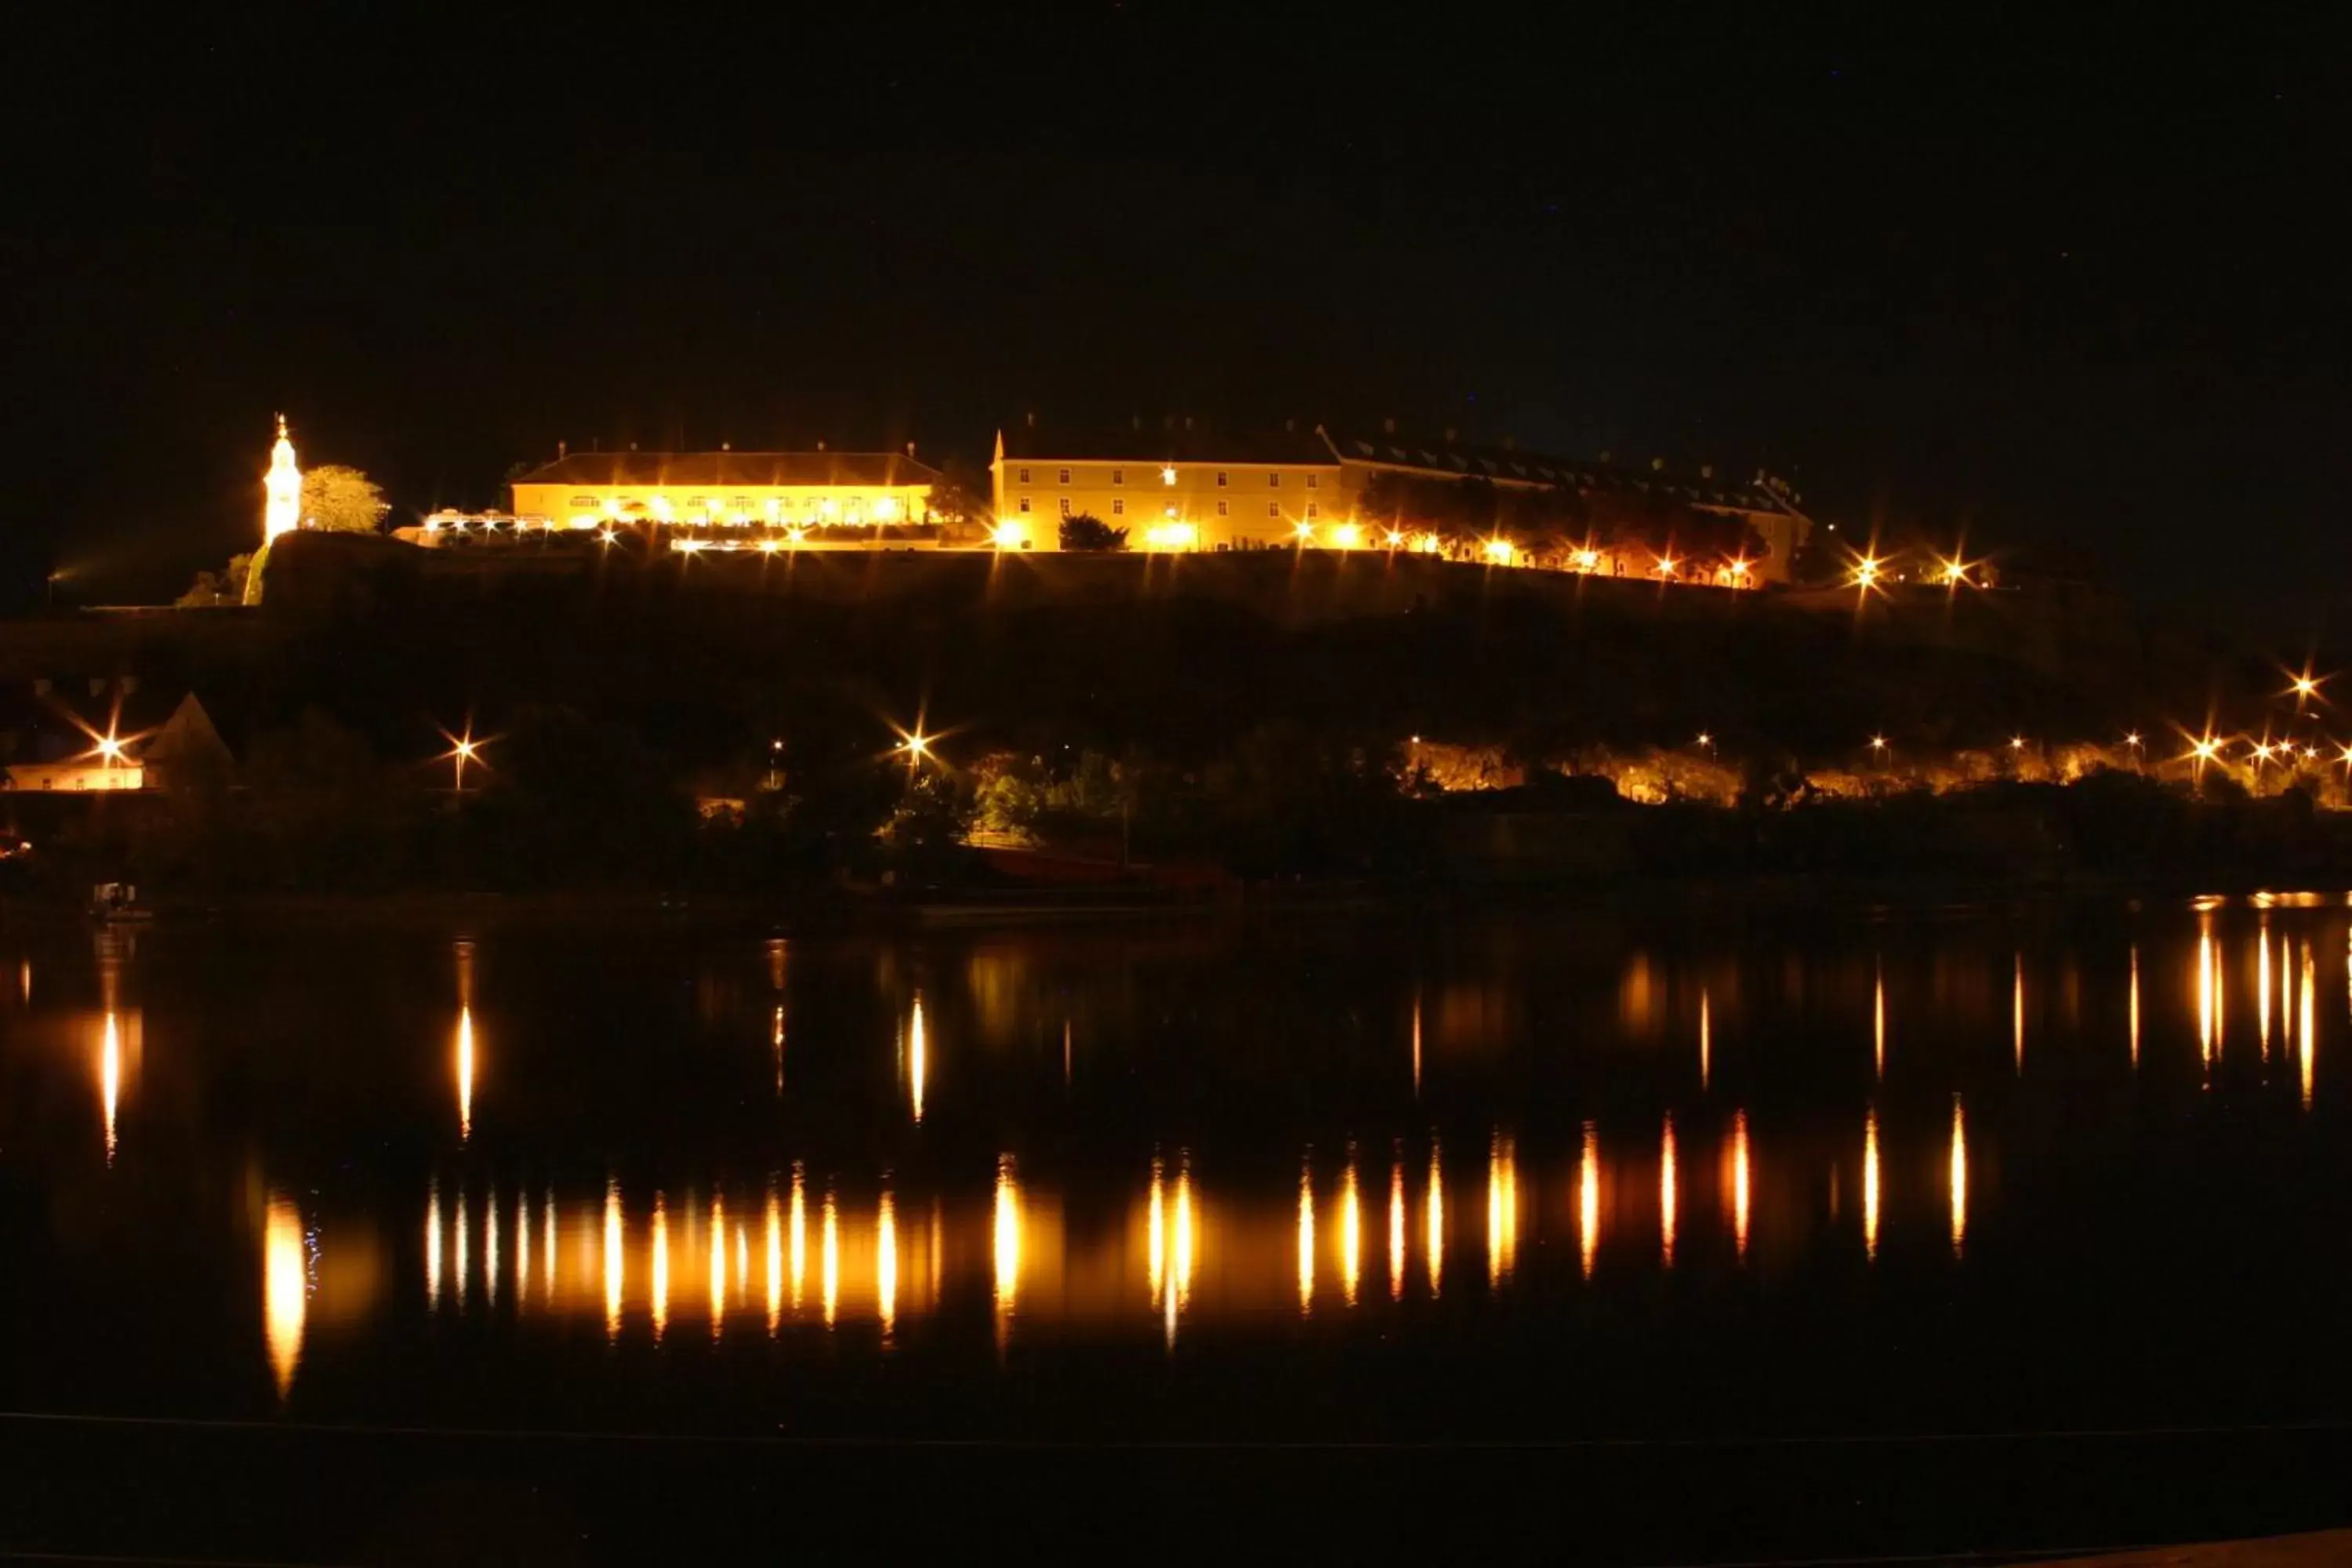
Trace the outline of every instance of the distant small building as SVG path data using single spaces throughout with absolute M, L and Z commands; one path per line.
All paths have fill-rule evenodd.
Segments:
M 79 689 L 39 679 L 28 690 L 15 694 L 13 721 L 0 733 L 0 752 L 5 753 L 5 788 L 16 793 L 161 792 L 190 787 L 209 780 L 225 782 L 234 773 L 234 756 L 202 702 L 192 691 L 161 692 L 142 688 L 135 676 L 90 679 L 88 704 L 80 702 Z
M 795 452 L 572 452 L 516 479 L 512 485 L 512 517 L 542 528 L 592 529 L 622 524 L 647 524 L 668 529 L 790 532 L 810 543 L 865 543 L 880 530 L 929 524 L 932 490 L 942 476 L 918 459 L 907 453 Z

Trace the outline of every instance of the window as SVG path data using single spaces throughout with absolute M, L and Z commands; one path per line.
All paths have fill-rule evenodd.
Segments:
M 1060 514 L 1066 518 L 1071 515 L 1071 503 L 1069 498 L 1064 497 L 1059 500 L 1059 507 Z
M 1058 483 L 1066 486 L 1071 482 L 1071 469 L 1066 467 L 1058 470 Z
M 698 495 L 689 497 L 687 503 L 689 510 L 701 509 L 706 503 L 706 498 Z
M 1017 482 L 1024 485 L 1031 482 L 1031 470 L 1024 467 L 1017 469 Z
M 1268 472 L 1269 488 L 1278 488 L 1280 480 L 1280 474 L 1276 471 Z
M 1318 505 L 1315 502 L 1309 502 L 1306 504 L 1305 514 L 1309 520 L 1318 517 Z
M 1318 489 L 1319 485 L 1319 476 L 1310 473 L 1305 477 L 1305 487 L 1310 490 Z
M 1020 513 L 1024 514 L 1030 513 L 1032 510 L 1031 499 L 1025 496 L 1019 498 L 1017 509 Z
M 1229 482 L 1229 476 L 1226 471 L 1219 470 L 1215 476 L 1215 483 L 1217 487 L 1222 488 L 1226 487 Z
M 1164 485 L 1173 486 L 1177 481 L 1177 470 L 1173 465 L 1164 466 L 1161 471 L 1161 479 Z
M 1266 514 L 1271 518 L 1278 519 L 1281 514 L 1279 502 L 1269 501 Z
M 1216 503 L 1217 515 L 1221 517 L 1228 515 L 1229 511 L 1229 502 L 1221 499 Z
M 1115 468 L 1110 471 L 1110 483 L 1114 486 L 1120 486 L 1124 484 L 1124 468 Z
M 572 498 L 571 504 L 575 510 L 595 510 L 599 503 L 594 496 L 576 495 Z
M 1124 515 L 1124 507 L 1125 503 L 1123 499 L 1114 499 L 1111 503 L 1111 511 L 1114 516 Z

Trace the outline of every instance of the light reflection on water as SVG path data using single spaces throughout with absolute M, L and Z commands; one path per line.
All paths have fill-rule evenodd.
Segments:
M 900 1143 L 862 1154 L 856 1128 L 819 1142 L 806 1130 L 851 1107 L 825 1013 L 783 985 L 841 984 L 819 958 L 792 966 L 719 954 L 698 963 L 742 965 L 742 1073 L 719 1091 L 767 1107 L 782 1083 L 783 1015 L 793 1008 L 797 1068 L 785 1105 L 806 1112 L 750 1165 L 661 1149 L 653 1163 L 523 1136 L 533 1089 L 564 1070 L 529 1040 L 530 1014 L 500 993 L 503 956 L 478 998 L 475 940 L 440 948 L 443 984 L 404 1049 L 432 1089 L 433 1153 L 362 1205 L 274 1152 L 282 1126 L 252 1136 L 264 1173 L 241 1257 L 249 1291 L 257 1241 L 267 1383 L 283 1396 L 313 1373 L 325 1333 L 414 1311 L 499 1333 L 601 1317 L 606 1340 L 665 1345 L 846 1331 L 908 1345 L 975 1302 L 992 1319 L 997 1343 L 1142 1331 L 1191 1354 L 1202 1331 L 1259 1332 L 1277 1318 L 1321 1333 L 1357 1319 L 1412 1324 L 1444 1290 L 1449 1235 L 1443 1138 L 1452 1135 L 1486 1258 L 1484 1300 L 1570 1285 L 1601 1293 L 1641 1277 L 1706 1291 L 1738 1264 L 1768 1281 L 1793 1258 L 1844 1257 L 1882 1277 L 1933 1250 L 1944 1269 L 1977 1269 L 1997 1256 L 2025 1192 L 2004 1159 L 2030 1110 L 2092 1084 L 2129 1088 L 2096 1112 L 2109 1121 L 2157 1114 L 2168 1084 L 2193 1088 L 2208 1108 L 2267 1095 L 2318 1128 L 2336 1086 L 2325 1034 L 2352 1017 L 2352 933 L 2340 910 L 2275 902 L 2261 910 L 2218 905 L 2138 928 L 2104 951 L 2030 951 L 2001 932 L 1929 963 L 1878 933 L 1834 963 L 1751 967 L 1801 982 L 1780 994 L 1720 961 L 1647 947 L 1577 983 L 1596 1001 L 1591 1047 L 1547 1044 L 1528 1028 L 1528 972 L 1429 975 L 1357 996 L 1362 1047 L 1328 1083 L 1384 1083 L 1333 1123 L 1287 1140 L 1283 1190 L 1270 1190 L 1263 1148 L 1148 1139 L 1122 1167 L 1066 1161 L 1045 1133 L 1011 1135 L 982 1163 L 950 1140 L 971 1099 L 1073 1094 L 1073 1039 L 1105 1052 L 1138 1026 L 1113 992 L 1029 972 L 1017 942 L 978 963 L 998 1032 L 983 1030 L 939 965 L 887 969 L 887 1014 L 863 1038 Z M 93 1045 L 98 1103 L 69 1119 L 79 1158 L 117 1180 L 148 1155 L 194 1059 L 183 1017 L 137 999 L 138 963 L 121 950 L 98 955 L 96 997 L 42 970 L 76 1107 L 89 1107 Z M 1811 1086 L 1793 1102 L 1755 1040 L 1789 1037 L 1798 1017 Z M 325 1301 L 320 1271 L 383 1251 L 388 1263 Z M 480 1006 L 495 1023 L 498 1089 L 483 1102 Z M 1514 1076 L 1575 1064 L 1578 1083 L 1524 1091 Z M 1484 1201 L 1460 1163 L 1461 1139 L 1485 1140 Z M 575 1156 L 616 1163 L 602 1180 L 560 1176 Z M 817 1183 L 815 1287 L 809 1289 L 810 1182 Z M 941 1047 L 956 1071 L 933 1083 Z

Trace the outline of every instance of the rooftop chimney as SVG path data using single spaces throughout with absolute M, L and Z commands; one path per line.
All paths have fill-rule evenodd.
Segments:
M 915 441 L 909 440 L 905 445 L 906 455 L 911 459 L 915 458 L 917 449 Z
M 1444 427 L 1444 442 L 1449 446 L 1456 443 L 1458 437 L 1458 433 L 1455 427 Z
M 1382 424 L 1383 433 L 1392 437 L 1396 432 L 1396 422 L 1393 416 L 1383 418 Z
M 558 452 L 559 461 L 568 457 L 568 444 L 563 440 L 559 438 L 558 447 Z
M 1714 471 L 1712 464 L 1703 464 L 1700 468 L 1700 477 L 1704 479 L 1712 479 Z
M 1036 418 L 1034 411 L 1027 411 L 1024 415 L 1024 422 L 1027 428 L 1034 430 L 1036 423 Z

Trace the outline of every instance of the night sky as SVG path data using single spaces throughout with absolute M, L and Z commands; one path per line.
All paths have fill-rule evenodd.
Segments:
M 1000 420 L 1378 418 L 1577 453 L 1783 473 L 1841 532 L 1918 525 L 2115 581 L 2148 604 L 2286 636 L 2323 631 L 2340 599 L 2352 406 L 2344 206 L 2352 186 L 2352 77 L 2337 37 L 2209 17 L 2206 33 L 2158 34 L 2136 14 L 2060 37 L 1984 14 L 1946 34 L 1526 21 L 1456 9 L 1328 11 L 1278 26 L 1211 27 L 1197 6 L 1129 5 L 1012 12 L 871 10 L 895 23 L 615 21 L 551 7 L 492 25 L 427 26 L 390 7 L 337 5 L 238 24 L 44 20 L 13 67 L 12 195 L 0 213 L 17 472 L 0 498 L 0 592 L 23 604 L 54 559 L 79 601 L 172 592 L 255 535 L 270 414 L 289 411 L 306 460 L 356 463 L 382 480 L 402 516 L 446 504 L 499 505 L 509 466 L 574 444 L 879 447 L 982 461 Z

